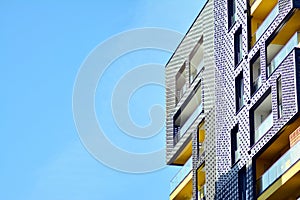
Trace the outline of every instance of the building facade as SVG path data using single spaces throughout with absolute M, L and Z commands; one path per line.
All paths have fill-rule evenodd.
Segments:
M 300 137 L 296 130 L 300 125 L 299 110 L 300 84 L 299 57 L 299 34 L 300 28 L 299 1 L 295 0 L 216 0 L 214 5 L 215 9 L 215 60 L 217 68 L 216 81 L 216 134 L 217 173 L 216 192 L 217 199 L 297 199 L 300 195 L 300 148 L 300 143 L 296 144 L 296 139 L 290 139 L 293 134 L 295 138 Z
M 300 198 L 300 141 L 300 57 L 300 0 L 215 0 L 207 2 L 166 66 L 166 159 L 168 165 L 179 165 L 183 166 L 171 181 L 170 199 L 269 199 L 296 200 Z
M 209 0 L 205 5 L 189 30 L 173 55 L 166 66 L 166 104 L 167 108 L 166 113 L 166 157 L 168 165 L 178 165 L 183 166 L 171 181 L 170 200 L 189 199 L 204 199 L 204 193 L 211 194 L 207 196 L 212 199 L 215 192 L 215 175 L 216 158 L 214 148 L 215 138 L 215 75 L 214 54 L 213 43 L 214 45 L 214 24 L 213 1 Z

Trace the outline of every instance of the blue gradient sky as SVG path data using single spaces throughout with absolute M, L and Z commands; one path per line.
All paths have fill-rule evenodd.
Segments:
M 108 38 L 118 33 L 135 28 L 152 27 L 166 28 L 185 33 L 202 7 L 205 2 L 198 0 L 193 0 L 131 1 L 46 1 L 42 3 L 38 1 L 0 1 L 0 93 L 0 132 L 1 136 L 0 145 L 0 199 L 13 200 L 62 200 L 137 199 L 168 199 L 169 191 L 169 181 L 178 169 L 168 167 L 161 170 L 145 174 L 137 174 L 123 173 L 107 167 L 94 159 L 85 149 L 80 142 L 73 119 L 72 108 L 72 95 L 75 78 L 82 62 L 94 47 Z M 133 120 L 142 125 L 149 123 L 147 109 L 154 103 L 164 105 L 164 91 L 162 87 L 152 86 L 135 95 L 129 105 Z M 119 146 L 131 151 L 142 152 L 162 148 L 164 144 L 164 132 L 146 147 L 141 145 L 136 145 L 128 139 L 117 140 L 115 125 L 112 121 L 105 124 L 108 132 L 113 130 L 112 140 Z M 134 55 L 136 61 L 126 65 L 124 69 L 130 70 L 131 65 L 136 65 L 152 62 L 166 64 L 172 53 L 146 50 Z M 152 100 L 142 102 L 145 92 L 151 94 Z M 116 62 L 115 66 L 107 77 L 112 76 L 120 63 Z M 109 115 L 109 109 L 97 115 Z M 126 58 L 133 60 L 132 54 Z M 101 103 L 97 107 L 101 111 Z M 107 88 L 111 87 L 107 81 Z M 98 93 L 97 99 L 101 98 Z

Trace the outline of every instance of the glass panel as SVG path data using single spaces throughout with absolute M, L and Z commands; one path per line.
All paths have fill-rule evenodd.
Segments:
M 190 83 L 194 82 L 193 81 L 197 76 L 201 70 L 204 66 L 204 52 L 203 43 L 203 39 L 201 36 L 201 38 L 194 49 L 193 50 L 190 56 L 189 69 L 190 67 Z
M 189 158 L 189 159 L 184 165 L 173 178 L 170 183 L 170 192 L 173 192 L 176 188 L 184 179 L 189 173 L 192 169 L 192 157 Z
M 268 75 L 269 77 L 272 73 L 286 57 L 295 47 L 299 45 L 300 39 L 300 33 L 298 32 L 296 32 L 282 49 L 278 52 L 274 58 L 270 63 L 267 69 Z
M 236 99 L 236 112 L 238 112 L 244 104 L 244 84 L 243 73 L 241 72 L 238 76 L 235 81 Z
M 201 85 L 200 85 L 193 91 L 192 96 L 187 97 L 186 101 L 180 109 L 175 115 L 173 120 L 174 124 L 174 143 L 176 144 L 179 140 L 186 132 L 193 123 L 201 113 L 203 111 L 202 100 L 202 94 Z
M 300 160 L 300 142 L 299 142 L 288 151 L 276 162 L 265 172 L 257 182 L 257 184 L 258 194 L 262 193 L 265 189 L 271 185 L 274 181 L 282 175 L 294 164 L 298 161 Z
M 251 62 L 251 76 L 252 74 L 251 78 L 252 82 L 251 94 L 252 94 L 257 91 L 257 90 L 261 85 L 262 84 L 261 75 L 260 58 L 260 53 L 258 53 L 253 59 Z
M 259 39 L 266 30 L 276 17 L 279 13 L 279 8 L 278 4 L 277 4 L 270 13 L 259 27 L 256 32 L 255 36 L 256 42 Z
M 277 102 L 278 118 L 281 118 L 283 110 L 282 103 L 282 85 L 281 78 L 280 76 L 277 80 Z
M 185 67 L 185 62 L 179 71 L 176 75 L 176 95 L 175 93 L 176 99 L 176 105 L 179 102 L 186 90 L 187 89 L 186 82 Z
M 255 141 L 258 141 L 273 125 L 273 116 L 272 111 L 266 118 L 259 126 L 255 131 Z
M 242 40 L 242 28 L 240 27 L 236 32 L 234 36 L 234 52 L 235 66 L 237 66 L 242 59 L 243 55 Z
M 235 1 L 237 0 L 228 0 L 228 28 L 229 28 L 233 25 L 237 18 L 236 13 L 236 3 Z
M 273 125 L 273 118 L 272 105 L 271 90 L 269 90 L 269 95 L 266 97 L 264 99 L 258 106 L 254 111 L 254 142 L 257 142 Z

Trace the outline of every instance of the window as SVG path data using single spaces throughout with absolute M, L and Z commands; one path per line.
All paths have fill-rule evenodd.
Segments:
M 238 173 L 238 188 L 239 200 L 246 200 L 246 169 L 244 166 Z
M 254 110 L 250 111 L 250 115 L 251 121 L 250 120 L 251 136 L 251 144 L 253 144 L 257 142 L 273 125 L 272 101 L 271 94 L 271 89 L 269 89 L 261 99 L 263 99 L 258 101 L 258 106 L 255 106 Z
M 240 158 L 240 151 L 239 153 L 240 147 L 240 142 L 238 138 L 238 125 L 236 125 L 231 131 L 231 157 L 232 165 L 234 165 Z
M 242 72 L 236 77 L 235 82 L 235 86 L 236 102 L 236 112 L 237 112 L 241 109 L 244 104 L 244 87 L 243 72 Z
M 176 100 L 175 98 L 176 105 L 179 102 L 185 92 L 187 88 L 186 87 L 186 77 L 185 72 L 186 64 L 184 63 L 176 75 L 176 96 L 175 94 Z
M 237 66 L 242 59 L 243 54 L 242 39 L 242 28 L 240 27 L 236 32 L 234 35 L 234 56 L 235 66 Z
M 203 111 L 202 100 L 202 94 L 201 81 L 199 84 L 195 86 L 195 87 L 191 93 L 187 98 L 180 108 L 176 113 L 173 118 L 173 127 L 174 145 L 178 142 L 180 138 L 184 135 L 189 128 L 201 113 Z
M 203 37 L 201 37 L 197 44 L 191 53 L 189 57 L 190 62 L 189 65 L 189 75 L 190 83 L 194 82 L 193 81 L 197 76 L 203 67 L 204 65 L 204 54 L 203 41 Z
M 235 16 L 236 18 L 236 7 L 235 3 L 236 4 L 235 0 L 228 0 L 227 4 L 228 2 L 228 28 L 230 28 L 234 23 L 236 19 Z
M 283 113 L 282 100 L 282 86 L 281 75 L 277 80 L 277 104 L 278 118 L 281 118 Z
M 261 85 L 262 84 L 261 75 L 260 57 L 260 53 L 258 52 L 252 59 L 250 63 L 250 68 L 251 72 L 250 76 L 251 82 L 251 94 L 254 94 L 258 89 Z

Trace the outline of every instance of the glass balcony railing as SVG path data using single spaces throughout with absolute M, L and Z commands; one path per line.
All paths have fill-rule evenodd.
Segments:
M 273 125 L 273 116 L 272 111 L 259 126 L 255 131 L 255 142 L 259 140 Z
M 192 83 L 194 79 L 198 76 L 199 72 L 201 71 L 204 66 L 204 59 L 201 59 L 201 60 L 198 66 L 196 66 L 198 67 L 190 66 L 191 73 L 190 71 L 190 83 Z M 191 63 L 190 61 L 190 65 L 194 65 Z
M 252 90 L 254 92 L 258 90 L 258 89 L 261 85 L 262 84 L 261 75 L 259 75 L 253 83 Z
M 192 169 L 192 157 L 189 158 L 189 159 L 184 165 L 173 178 L 170 183 L 170 193 L 172 193 L 176 188 L 184 179 L 190 172 Z
M 198 191 L 198 200 L 205 200 L 206 198 L 206 185 L 203 185 Z
M 180 137 L 182 137 L 185 133 L 187 130 L 192 124 L 196 119 L 202 111 L 203 109 L 203 107 L 202 102 L 194 111 L 189 118 L 181 128 L 179 132 Z
M 183 126 L 174 128 L 174 137 L 175 135 L 174 139 L 178 141 L 185 133 L 192 124 L 203 110 L 203 107 L 202 102 L 194 111 L 190 116 L 186 122 L 185 122 Z
M 300 160 L 300 142 L 297 143 L 297 144 L 290 149 L 276 162 L 262 175 L 260 179 L 258 179 L 257 184 L 258 194 L 260 194 L 265 190 L 273 183 L 282 175 L 294 164 L 298 161 Z
M 277 3 L 276 5 L 266 18 L 261 25 L 260 25 L 255 34 L 255 41 L 257 41 L 263 34 L 266 30 L 276 17 L 279 13 L 279 7 Z
M 269 77 L 272 73 L 286 57 L 295 47 L 299 45 L 300 39 L 300 32 L 296 32 L 287 43 L 277 54 L 268 66 L 268 75 Z
M 176 91 L 176 101 L 177 99 L 176 103 L 178 103 L 183 96 L 185 92 L 187 89 L 187 87 L 185 83 L 181 88 L 181 89 Z

